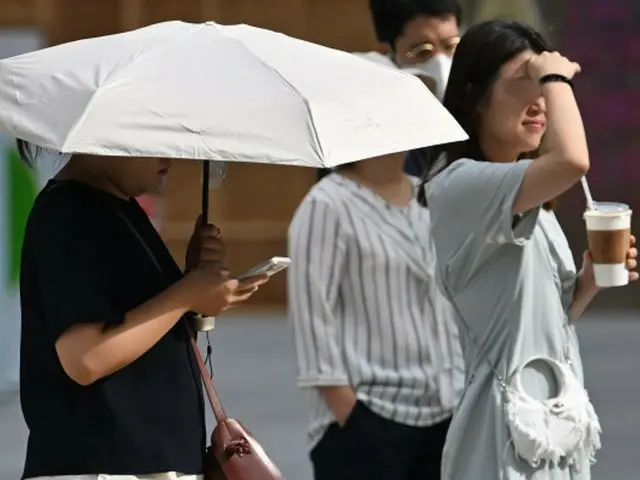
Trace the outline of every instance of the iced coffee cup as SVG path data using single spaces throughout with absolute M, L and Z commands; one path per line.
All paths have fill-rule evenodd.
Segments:
M 632 211 L 627 204 L 608 202 L 597 202 L 594 209 L 588 210 L 584 213 L 588 238 L 588 245 L 593 263 L 595 282 L 598 287 L 612 287 L 628 285 L 629 273 L 626 266 L 627 256 L 630 245 L 630 236 Z

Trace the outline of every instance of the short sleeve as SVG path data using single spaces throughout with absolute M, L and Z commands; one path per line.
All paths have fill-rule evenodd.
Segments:
M 486 162 L 463 159 L 454 163 L 435 178 L 427 185 L 426 196 L 432 219 L 432 230 L 438 256 L 440 262 L 448 263 L 456 256 L 461 257 L 471 266 L 484 255 L 504 245 L 522 246 L 531 238 L 539 215 L 539 207 L 518 216 L 512 214 L 513 205 L 517 196 L 526 171 L 532 160 L 524 160 L 507 164 Z
M 124 321 L 125 312 L 120 311 L 115 307 L 114 295 L 116 278 L 114 274 L 115 254 L 108 229 L 109 221 L 105 221 L 100 209 L 96 209 L 69 196 L 51 192 L 49 198 L 37 205 L 30 219 L 25 238 L 23 255 L 28 256 L 35 279 L 34 285 L 41 302 L 46 325 L 54 341 L 73 325 L 84 323 L 95 323 L 116 324 Z

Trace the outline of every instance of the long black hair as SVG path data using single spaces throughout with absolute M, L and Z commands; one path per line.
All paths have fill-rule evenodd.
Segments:
M 496 80 L 503 65 L 523 52 L 530 50 L 538 54 L 551 49 L 541 34 L 525 24 L 514 21 L 492 20 L 471 27 L 462 37 L 456 49 L 448 82 L 443 100 L 443 104 L 467 133 L 469 137 L 467 141 L 439 145 L 423 149 L 415 153 L 420 156 L 425 167 L 418 195 L 419 202 L 426 206 L 426 196 L 423 186 L 436 175 L 454 162 L 462 158 L 470 158 L 481 161 L 487 161 L 479 143 L 480 119 L 480 107 L 489 98 L 493 84 Z

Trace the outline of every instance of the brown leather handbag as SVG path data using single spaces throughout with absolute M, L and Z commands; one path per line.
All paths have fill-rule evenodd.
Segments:
M 195 340 L 191 335 L 191 342 L 208 399 L 217 423 L 211 435 L 211 444 L 205 455 L 205 467 L 204 476 L 205 480 L 285 480 L 282 474 L 257 441 L 237 420 L 228 418 L 223 408 L 212 381 L 208 374 L 203 358 Z

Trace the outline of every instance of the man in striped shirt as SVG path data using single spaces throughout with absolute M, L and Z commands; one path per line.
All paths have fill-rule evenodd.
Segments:
M 441 454 L 449 422 L 463 386 L 463 362 L 451 308 L 436 286 L 434 249 L 431 241 L 429 212 L 415 201 L 417 179 L 403 173 L 404 153 L 359 162 L 339 169 L 315 185 L 298 208 L 289 230 L 289 254 L 293 261 L 288 271 L 289 312 L 294 326 L 299 371 L 298 384 L 307 391 L 311 403 L 310 444 L 316 480 L 366 479 L 401 480 L 439 478 Z

